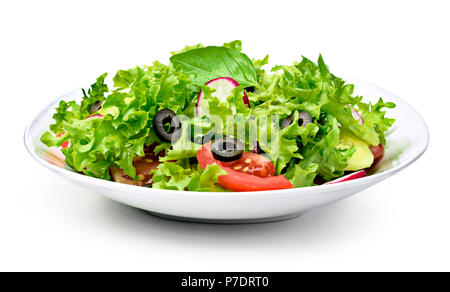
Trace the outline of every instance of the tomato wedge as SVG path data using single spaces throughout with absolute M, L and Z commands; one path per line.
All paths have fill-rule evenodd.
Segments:
M 201 167 L 204 169 L 208 166 L 215 163 L 225 170 L 228 173 L 219 177 L 219 185 L 227 189 L 238 192 L 251 191 L 259 191 L 283 189 L 288 189 L 293 188 L 291 182 L 282 175 L 275 176 L 275 167 L 271 161 L 265 157 L 258 154 L 245 152 L 240 160 L 229 162 L 222 162 L 215 159 L 210 148 L 211 142 L 204 145 L 197 153 L 197 159 Z

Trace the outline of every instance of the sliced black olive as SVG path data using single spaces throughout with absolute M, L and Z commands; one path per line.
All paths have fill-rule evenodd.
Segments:
M 171 110 L 167 109 L 161 109 L 156 115 L 153 122 L 153 127 L 156 134 L 161 140 L 174 143 L 181 137 L 182 131 L 182 126 L 180 118 L 176 114 L 176 113 Z
M 211 148 L 214 158 L 217 160 L 225 162 L 229 162 L 237 160 L 241 158 L 244 151 L 244 146 L 242 142 L 237 139 L 229 137 L 225 137 L 217 140 L 211 144 Z
M 246 92 L 253 93 L 255 91 L 255 87 L 253 86 L 248 86 L 250 87 L 246 87 L 245 90 Z
M 307 127 L 305 126 L 312 122 L 312 117 L 308 112 L 304 111 L 303 111 L 299 113 L 299 121 L 298 121 L 300 126 L 303 127 Z
M 292 115 L 288 117 L 283 120 L 281 126 L 282 129 L 286 128 L 292 124 L 294 119 L 294 115 Z
M 101 101 L 96 101 L 96 102 L 92 104 L 90 108 L 89 113 L 92 114 L 98 111 L 102 108 L 103 102 Z
M 312 117 L 309 113 L 305 111 L 301 111 L 299 114 L 299 116 L 298 125 L 302 127 L 306 127 L 306 125 L 312 122 Z M 285 128 L 292 124 L 292 123 L 294 119 L 294 115 L 291 115 L 283 120 L 281 126 L 283 128 Z

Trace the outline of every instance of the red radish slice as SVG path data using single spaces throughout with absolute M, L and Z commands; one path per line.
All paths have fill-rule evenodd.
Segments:
M 364 177 L 368 176 L 367 175 L 365 171 L 366 170 L 359 170 L 361 171 L 354 172 L 348 175 L 341 177 L 329 182 L 325 183 L 326 184 L 333 184 L 356 179 Z
M 105 117 L 103 115 L 99 114 L 94 114 L 96 115 L 89 116 L 84 119 L 88 119 L 96 117 Z
M 362 124 L 360 125 L 364 124 L 364 120 L 360 114 L 359 112 L 354 109 L 352 109 L 352 116 L 353 116 L 355 120 L 359 120 L 359 124 Z
M 230 95 L 232 90 L 241 85 L 236 81 L 229 77 L 219 77 L 208 82 L 204 85 L 216 90 L 212 94 L 212 96 L 217 97 L 220 101 L 225 102 Z M 204 92 L 200 91 L 197 102 L 196 107 L 196 115 L 199 116 L 208 115 L 209 113 L 207 105 L 207 101 L 204 100 Z M 244 104 L 250 107 L 249 98 L 244 90 L 243 100 Z
M 50 147 L 44 153 L 43 159 L 54 165 L 62 168 L 66 165 L 65 161 L 65 157 L 61 150 L 61 149 L 54 147 Z
M 360 113 L 355 109 L 353 108 L 351 109 L 352 111 L 352 115 L 354 119 L 359 121 L 359 125 L 360 124 L 362 125 L 364 122 L 364 120 Z M 352 107 L 349 105 L 344 106 L 348 108 Z

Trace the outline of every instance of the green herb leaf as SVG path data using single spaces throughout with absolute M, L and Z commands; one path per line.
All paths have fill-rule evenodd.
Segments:
M 233 48 L 209 46 L 209 47 L 194 49 L 179 54 L 173 55 L 170 59 L 176 70 L 181 71 L 189 77 L 195 85 L 203 85 L 213 79 L 220 77 L 230 77 L 234 79 L 243 86 L 252 86 L 257 84 L 257 76 L 255 67 L 249 58 L 244 54 Z

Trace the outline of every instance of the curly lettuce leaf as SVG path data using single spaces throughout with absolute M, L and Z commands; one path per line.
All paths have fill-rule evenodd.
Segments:
M 385 108 L 395 108 L 395 103 L 384 103 L 382 99 L 374 105 L 362 102 L 362 96 L 353 96 L 354 86 L 331 74 L 321 55 L 320 54 L 317 64 L 304 57 L 300 63 L 295 63 L 291 66 L 276 66 L 272 68 L 273 74 L 265 76 L 259 83 L 256 92 L 249 94 L 250 100 L 257 106 L 267 103 L 275 111 L 283 110 L 285 104 L 297 105 L 307 103 L 314 106 L 307 110 L 314 116 L 321 112 L 334 116 L 343 127 L 347 129 L 370 145 L 385 144 L 385 134 L 395 121 L 385 117 Z M 360 112 L 366 122 L 362 125 L 352 116 L 352 107 Z M 271 106 L 275 102 L 275 107 Z
M 192 50 L 200 48 L 203 48 L 204 46 L 203 44 L 199 43 L 199 44 L 188 46 L 186 46 L 182 49 L 178 51 L 172 51 L 171 54 L 174 55 L 179 54 Z
M 105 78 L 107 77 L 107 73 L 105 73 L 98 77 L 95 83 L 90 86 L 92 87 L 88 90 L 87 94 L 84 89 L 82 89 L 83 95 L 83 99 L 81 103 L 81 110 L 85 113 L 91 113 L 91 108 L 93 105 L 97 103 L 101 103 L 106 99 L 105 94 L 109 92 L 108 86 L 107 86 L 105 82 Z
M 352 156 L 355 151 L 354 147 L 347 149 L 341 149 L 337 147 L 339 143 L 339 136 L 340 132 L 337 120 L 331 116 L 327 116 L 327 122 L 325 126 L 319 126 L 319 133 L 320 139 L 303 147 L 300 152 L 303 157 L 298 164 L 302 169 L 305 169 L 312 164 L 317 164 L 318 166 L 317 173 L 327 181 L 340 176 L 344 175 L 344 170 L 347 166 L 347 159 Z
M 185 160 L 180 160 L 176 162 L 165 162 L 164 164 L 160 164 L 156 171 L 154 171 L 153 180 L 153 188 L 177 190 L 184 191 L 184 190 L 205 192 L 212 191 L 223 191 L 223 189 L 217 185 L 218 179 L 219 176 L 227 173 L 216 164 L 210 165 L 204 170 L 198 165 L 191 165 Z
M 176 141 L 173 145 L 168 144 L 166 148 L 166 155 L 160 161 L 170 161 L 196 157 L 197 152 L 201 149 L 202 145 L 196 144 L 192 142 L 189 133 L 189 129 L 190 121 L 182 120 L 182 134 L 178 141 Z
M 103 117 L 84 119 L 89 115 L 88 110 L 90 102 L 99 100 L 107 91 L 104 82 L 105 75 L 100 76 L 84 97 L 80 105 L 73 101 L 61 103 L 55 119 L 57 123 L 51 127 L 54 132 L 65 132 L 64 136 L 57 138 L 48 133 L 43 135 L 41 141 L 49 146 L 59 146 L 62 142 L 69 141 L 70 147 L 63 150 L 67 164 L 77 171 L 96 177 L 109 178 L 109 167 L 114 166 L 122 168 L 125 174 L 136 180 L 136 171 L 133 165 L 133 157 L 144 155 L 144 147 L 156 142 L 162 144 L 152 131 L 152 120 L 160 108 L 170 108 L 180 114 L 191 104 L 196 90 L 187 77 L 181 73 L 174 70 L 172 66 L 155 62 L 152 66 L 138 67 L 128 70 L 122 70 L 117 73 L 114 80 L 117 90 L 109 94 L 100 111 Z
M 318 126 L 313 123 L 308 124 L 306 127 L 301 127 L 298 122 L 299 120 L 299 113 L 297 110 L 294 114 L 294 121 L 287 127 L 281 130 L 278 125 L 271 124 L 267 127 L 260 128 L 260 132 L 258 136 L 259 140 L 259 145 L 264 152 L 269 156 L 274 163 L 278 174 L 282 173 L 288 163 L 293 159 L 302 159 L 303 157 L 299 150 L 300 150 L 301 145 L 308 145 L 314 138 L 319 130 Z M 279 121 L 274 121 L 278 124 L 279 124 Z M 268 143 L 263 142 L 268 140 Z
M 234 40 L 234 41 L 226 43 L 223 44 L 223 47 L 233 49 L 240 52 L 241 50 L 242 52 L 242 42 L 239 40 Z
M 63 132 L 62 123 L 76 119 L 82 119 L 87 117 L 92 114 L 90 112 L 92 105 L 98 103 L 102 103 L 106 98 L 106 93 L 109 92 L 108 86 L 106 85 L 105 80 L 107 73 L 105 73 L 98 77 L 95 83 L 91 85 L 87 92 L 83 88 L 83 97 L 81 103 L 79 104 L 74 101 L 67 102 L 63 100 L 61 101 L 56 109 L 56 112 L 53 116 L 55 123 L 50 125 L 50 129 L 53 133 L 58 134 Z
M 288 170 L 285 174 L 286 178 L 288 178 L 294 186 L 296 188 L 312 186 L 314 185 L 314 180 L 317 174 L 319 168 L 319 164 L 313 163 L 307 165 L 304 170 L 300 165 L 295 164 L 292 160 L 288 169 Z

